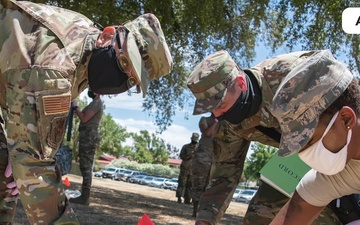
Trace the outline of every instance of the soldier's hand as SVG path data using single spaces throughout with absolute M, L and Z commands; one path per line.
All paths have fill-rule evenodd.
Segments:
M 71 106 L 73 110 L 77 110 L 75 109 L 79 106 L 77 106 L 77 102 L 75 100 L 71 102 Z

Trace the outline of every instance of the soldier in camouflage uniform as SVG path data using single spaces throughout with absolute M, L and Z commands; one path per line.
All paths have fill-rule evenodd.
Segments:
M 79 165 L 81 173 L 83 178 L 81 195 L 79 197 L 70 199 L 70 202 L 85 205 L 89 205 L 90 192 L 92 183 L 92 174 L 96 150 L 99 146 L 100 138 L 98 131 L 99 124 L 101 120 L 103 113 L 103 104 L 98 93 L 94 93 L 92 90 L 88 90 L 88 96 L 94 100 L 81 111 L 79 109 L 74 100 L 71 106 L 81 121 L 79 127 L 79 149 L 78 153 L 79 159 Z
M 192 170 L 192 191 L 193 213 L 192 217 L 196 217 L 197 207 L 198 209 L 198 203 L 201 195 L 205 190 L 206 185 L 208 184 L 213 155 L 212 135 L 215 127 L 218 121 L 211 113 L 211 116 L 205 117 L 201 117 L 199 121 L 199 128 L 201 132 L 201 137 L 199 141 L 199 145 L 194 154 Z
M 2 129 L 7 135 L 7 145 L 5 139 L 5 134 L 1 131 L 0 172 L 0 224 L 12 224 L 16 203 L 16 187 L 30 224 L 79 224 L 75 215 L 63 191 L 62 177 L 54 159 L 57 150 L 63 138 L 66 119 L 71 100 L 76 98 L 89 84 L 91 89 L 101 94 L 111 94 L 125 92 L 134 85 L 145 94 L 150 81 L 168 74 L 172 67 L 172 59 L 158 20 L 153 14 L 145 14 L 125 24 L 102 30 L 95 26 L 93 22 L 81 14 L 68 10 L 52 6 L 24 1 L 0 0 L 0 104 L 4 114 Z M 11 184 L 14 179 L 16 183 L 15 188 Z M 6 143 L 8 152 L 3 149 Z M 118 57 L 121 61 L 117 62 Z
M 239 182 L 243 169 L 245 158 L 251 141 L 257 141 L 267 145 L 278 147 L 280 143 L 270 133 L 281 132 L 279 124 L 271 112 L 272 99 L 281 82 L 289 73 L 293 69 L 302 62 L 324 51 L 304 51 L 281 55 L 268 59 L 249 69 L 241 70 L 226 51 L 219 51 L 209 56 L 194 68 L 188 79 L 187 85 L 196 98 L 196 101 L 193 114 L 200 114 L 208 112 L 212 112 L 219 122 L 213 134 L 214 158 L 209 185 L 200 198 L 199 207 L 196 220 L 197 225 L 216 224 L 221 218 L 228 207 L 234 192 Z M 248 207 L 255 210 L 247 214 L 244 220 L 245 224 L 257 225 L 264 224 L 269 224 L 284 203 L 285 196 L 279 194 L 267 196 L 268 190 L 276 191 L 271 188 L 261 187 L 256 198 L 261 198 L 261 207 Z M 327 224 L 341 224 L 336 218 L 324 211 L 315 224 L 322 224 L 325 218 Z M 262 199 L 262 194 L 266 195 Z
M 359 149 L 360 141 L 359 137 L 360 125 L 360 88 L 357 80 L 349 70 L 348 66 L 335 59 L 329 51 L 323 51 L 305 61 L 291 71 L 287 77 L 283 80 L 274 96 L 271 109 L 273 114 L 279 122 L 282 133 L 278 154 L 282 158 L 298 153 L 299 158 L 312 168 L 303 176 L 289 202 L 281 210 L 271 224 L 276 225 L 286 224 L 297 225 L 309 225 L 325 206 L 335 199 L 360 192 L 360 153 Z M 340 200 L 334 209 L 339 208 L 349 208 L 348 213 L 350 220 L 344 218 L 344 224 L 359 218 L 359 214 L 353 219 L 351 211 L 358 211 L 359 203 L 354 198 L 353 208 Z
M 195 149 L 198 147 L 199 135 L 199 134 L 194 132 L 191 137 L 191 143 L 185 144 L 182 148 L 179 156 L 182 161 L 181 165 L 180 166 L 180 173 L 178 179 L 178 186 L 176 192 L 176 196 L 178 199 L 178 203 L 182 203 L 181 197 L 184 197 L 184 203 L 186 204 L 190 204 L 191 195 L 191 191 L 192 183 L 191 185 L 192 160 L 194 156 Z

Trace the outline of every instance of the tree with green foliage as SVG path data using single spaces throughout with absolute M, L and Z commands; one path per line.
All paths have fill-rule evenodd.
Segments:
M 100 123 L 99 128 L 99 134 L 101 138 L 101 139 L 98 152 L 111 154 L 117 157 L 119 157 L 129 152 L 129 148 L 124 147 L 123 144 L 126 140 L 126 139 L 130 137 L 130 133 L 127 132 L 126 128 L 116 123 L 110 114 L 106 114 L 108 115 L 104 115 Z
M 265 26 L 267 31 L 266 40 L 267 45 L 274 51 L 285 46 L 291 51 L 296 47 L 306 50 L 311 49 L 329 49 L 338 56 L 344 55 L 343 59 L 358 76 L 360 68 L 360 58 L 359 53 L 360 43 L 360 39 L 359 35 L 354 35 L 346 34 L 342 28 L 342 12 L 349 7 L 360 7 L 360 2 L 351 0 L 337 0 L 327 1 L 311 0 L 307 1 L 297 0 L 277 0 L 272 2 L 277 3 L 267 5 L 267 10 L 271 16 L 267 19 Z
M 162 164 L 166 165 L 168 160 L 169 156 L 166 150 L 166 145 L 164 140 L 158 137 L 153 133 L 152 132 L 151 138 L 152 136 L 151 143 L 152 143 L 150 148 L 149 150 L 152 154 L 154 160 L 153 163 L 158 164 Z
M 142 130 L 138 133 L 131 133 L 131 137 L 133 138 L 134 144 L 132 148 L 132 152 L 129 153 L 128 156 L 130 159 L 136 161 L 140 163 L 146 163 L 167 164 L 168 157 L 168 153 L 166 151 L 166 147 L 165 143 L 163 139 L 159 138 L 154 134 L 149 135 L 151 134 L 146 130 Z
M 246 183 L 248 183 L 248 181 L 258 181 L 260 177 L 259 171 L 277 151 L 277 148 L 276 148 L 256 142 L 252 142 L 251 147 L 250 146 L 252 153 L 245 163 L 245 167 L 243 172 L 244 178 L 245 176 Z
M 166 151 L 168 154 L 170 158 L 175 158 L 179 159 L 180 148 L 179 150 L 177 147 L 170 145 L 172 144 L 167 143 L 166 147 Z

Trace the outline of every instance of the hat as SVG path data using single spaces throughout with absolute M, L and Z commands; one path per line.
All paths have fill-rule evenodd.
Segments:
M 202 114 L 211 111 L 220 105 L 226 94 L 227 88 L 231 85 L 238 75 L 239 69 L 236 64 L 226 50 L 222 50 L 212 54 L 207 57 L 194 68 L 187 81 L 187 85 L 188 87 L 196 98 L 193 114 L 194 115 Z
M 193 133 L 192 134 L 191 140 L 194 141 L 198 142 L 199 138 L 199 134 L 195 132 Z
M 173 67 L 173 61 L 159 21 L 155 15 L 148 13 L 140 16 L 135 19 L 124 24 L 125 27 L 130 31 L 125 42 L 127 45 L 127 52 L 133 67 L 135 70 L 136 74 L 141 82 L 141 88 L 143 93 L 143 97 L 145 97 L 150 81 L 157 79 L 170 73 Z
M 274 96 L 272 106 L 272 114 L 278 119 L 282 133 L 278 154 L 280 156 L 288 156 L 299 151 L 308 143 L 314 132 L 319 120 L 319 117 L 347 88 L 354 77 L 345 65 L 335 59 L 329 50 L 324 50 L 316 53 L 297 65 L 283 80 Z

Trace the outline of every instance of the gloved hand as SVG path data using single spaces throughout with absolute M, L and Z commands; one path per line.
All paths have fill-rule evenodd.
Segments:
M 71 106 L 73 110 L 77 110 L 75 109 L 79 106 L 77 106 L 77 103 L 74 99 L 71 103 Z
M 11 194 L 13 195 L 17 195 L 19 192 L 15 181 L 13 181 L 9 183 L 6 186 L 7 188 L 12 189 Z M 12 175 L 12 171 L 10 159 L 10 155 L 9 154 L 8 164 L 5 170 L 5 174 L 4 174 L 6 178 L 8 178 Z

